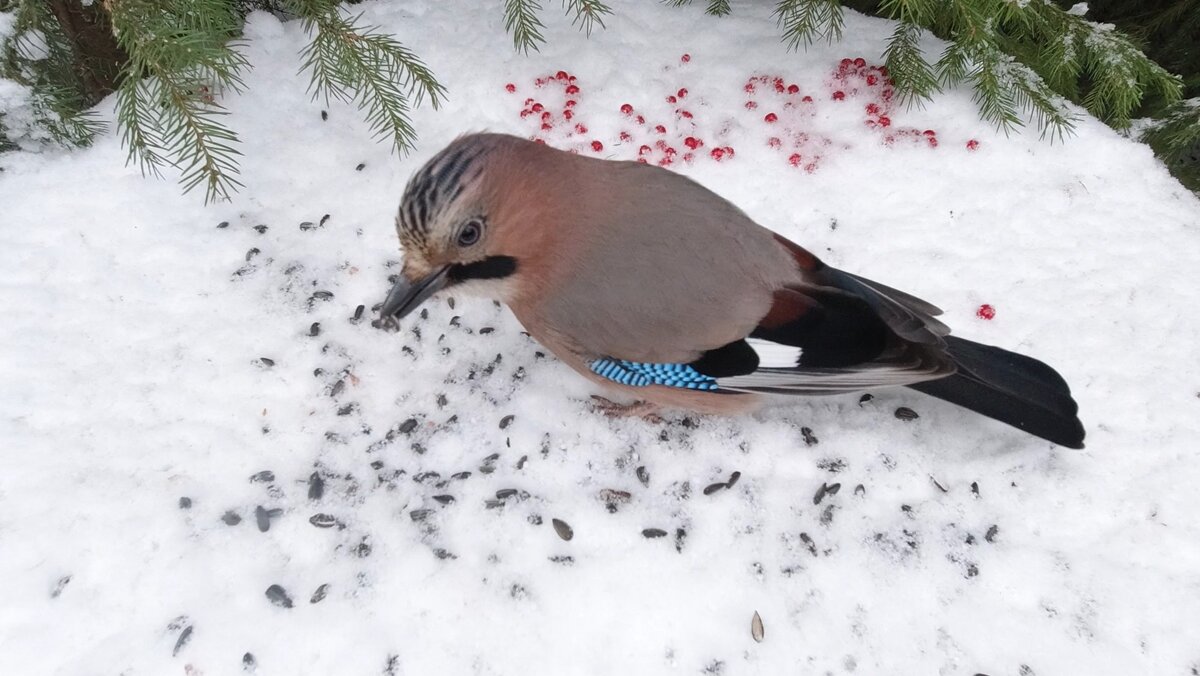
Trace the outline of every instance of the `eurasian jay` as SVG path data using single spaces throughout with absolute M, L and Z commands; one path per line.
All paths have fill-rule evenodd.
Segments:
M 830 395 L 903 385 L 996 419 L 1064 447 L 1081 448 L 1085 434 L 1067 384 L 1053 368 L 1030 357 L 951 336 L 934 305 L 896 289 L 828 266 L 809 251 L 757 224 L 731 203 L 685 176 L 648 164 L 585 157 L 505 134 L 475 134 L 460 137 L 425 164 L 406 185 L 395 223 L 405 256 L 401 276 L 381 307 L 381 316 L 402 318 L 436 292 L 449 289 L 505 302 L 528 332 L 574 370 L 620 396 L 658 406 L 712 413 L 747 411 L 775 395 Z

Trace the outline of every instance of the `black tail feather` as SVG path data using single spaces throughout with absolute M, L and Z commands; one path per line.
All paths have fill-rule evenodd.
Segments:
M 958 366 L 958 372 L 946 378 L 912 384 L 911 388 L 987 416 L 1057 444 L 1071 448 L 1083 448 L 1084 429 L 1077 417 L 1078 406 L 1071 397 L 1069 388 L 1061 376 L 1049 366 L 1035 359 L 995 347 L 947 336 L 947 350 Z

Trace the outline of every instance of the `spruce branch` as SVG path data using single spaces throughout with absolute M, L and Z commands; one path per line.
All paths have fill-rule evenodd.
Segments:
M 884 53 L 885 64 L 895 84 L 896 91 L 901 101 L 910 103 L 930 98 L 940 90 L 938 80 L 920 48 L 920 40 L 923 30 L 920 26 L 907 20 L 901 20 L 898 24 Z
M 710 0 L 705 11 L 710 15 L 719 17 L 729 15 L 732 11 L 729 0 Z
M 569 14 L 573 14 L 572 25 L 577 25 L 589 38 L 593 29 L 597 24 L 604 29 L 603 17 L 613 12 L 602 0 L 564 0 L 564 7 Z
M 314 98 L 319 96 L 357 103 L 377 140 L 390 137 L 395 151 L 403 153 L 412 148 L 416 138 L 410 115 L 409 97 L 418 106 L 427 95 L 436 110 L 445 98 L 445 90 L 425 64 L 412 52 L 390 36 L 380 32 L 376 27 L 361 25 L 361 16 L 350 17 L 341 13 L 335 0 L 289 0 L 290 5 L 300 18 L 311 41 L 301 52 L 302 69 L 311 71 L 310 90 Z
M 1142 133 L 1141 139 L 1148 143 L 1164 161 L 1172 172 L 1185 186 L 1194 191 L 1200 191 L 1200 97 L 1177 102 L 1170 106 L 1163 117 L 1150 123 Z
M 540 45 L 545 43 L 545 39 L 541 31 L 544 27 L 538 16 L 541 6 L 538 0 L 505 0 L 505 29 L 512 34 L 516 49 L 526 54 L 531 50 L 538 51 Z
M 779 26 L 783 28 L 783 39 L 792 51 L 814 43 L 816 39 L 823 39 L 830 43 L 841 39 L 843 24 L 842 8 L 839 0 L 779 0 L 773 13 Z
M 160 175 L 163 165 L 178 167 L 185 193 L 203 184 L 206 203 L 228 196 L 242 184 L 237 179 L 237 135 L 220 121 L 226 113 L 215 99 L 225 89 L 237 91 L 243 86 L 239 71 L 249 66 L 244 56 L 233 49 L 232 37 L 239 26 L 229 4 L 223 0 L 115 0 L 110 3 L 114 32 L 128 56 L 117 98 L 117 122 L 129 151 L 128 161 L 137 161 L 143 172 Z

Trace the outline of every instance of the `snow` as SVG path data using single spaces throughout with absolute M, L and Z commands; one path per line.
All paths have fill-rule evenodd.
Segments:
M 1200 669 L 1200 596 L 1198 290 L 1200 203 L 1170 177 L 1147 149 L 1086 118 L 1066 143 L 1046 144 L 1032 131 L 1005 137 L 981 123 L 966 91 L 949 92 L 923 108 L 890 110 L 894 129 L 936 130 L 938 148 L 864 124 L 865 93 L 831 100 L 832 76 L 843 56 L 878 61 L 891 26 L 849 13 L 843 42 L 787 54 L 766 6 L 741 5 L 726 19 L 644 2 L 623 2 L 589 40 L 546 10 L 548 45 L 529 58 L 513 53 L 498 4 L 457 1 L 359 4 L 356 8 L 423 57 L 451 92 L 443 110 L 417 109 L 420 149 L 403 159 L 373 141 L 353 107 L 309 101 L 296 54 L 305 42 L 300 26 L 257 13 L 247 25 L 248 92 L 225 99 L 243 143 L 242 193 L 207 209 L 169 183 L 140 178 L 111 132 L 88 150 L 0 156 L 2 368 L 0 490 L 0 673 L 393 674 L 1188 674 Z M 1070 452 L 908 390 L 800 401 L 750 417 L 610 420 L 589 410 L 590 386 L 526 337 L 508 312 L 485 300 L 437 298 L 393 334 L 370 327 L 400 256 L 391 222 L 402 185 L 420 163 L 465 130 L 532 132 L 518 115 L 535 79 L 563 69 L 578 77 L 589 133 L 551 139 L 565 145 L 603 141 L 606 155 L 632 160 L 640 143 L 618 144 L 624 102 L 664 118 L 663 93 L 687 86 L 698 127 L 670 129 L 672 140 L 693 132 L 736 149 L 735 157 L 673 164 L 833 264 L 938 303 L 957 335 L 1033 354 L 1058 368 L 1073 386 L 1089 433 L 1087 450 Z M 813 171 L 789 163 L 790 148 L 770 148 L 762 109 L 744 108 L 747 77 L 777 73 L 815 97 L 813 107 L 779 119 L 824 151 Z M 280 585 L 294 607 L 272 604 L 265 591 Z M 761 644 L 750 636 L 755 611 L 766 629 Z M 569 523 L 574 538 L 561 540 L 550 520 Z M 312 474 L 322 477 L 323 496 L 308 498 Z M 893 415 L 903 405 L 921 416 L 907 423 Z M 996 308 L 992 321 L 975 316 L 982 303 Z M 519 491 L 492 507 L 499 489 Z

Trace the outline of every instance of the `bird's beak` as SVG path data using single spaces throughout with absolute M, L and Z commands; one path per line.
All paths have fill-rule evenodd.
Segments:
M 449 266 L 445 266 L 424 277 L 414 281 L 410 281 L 402 275 L 391 290 L 384 302 L 380 312 L 382 317 L 386 318 L 394 316 L 399 319 L 404 317 L 431 296 L 446 286 Z

